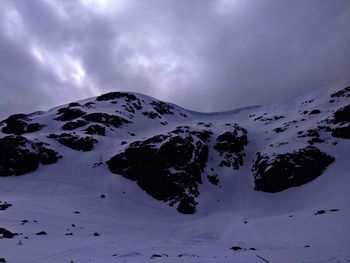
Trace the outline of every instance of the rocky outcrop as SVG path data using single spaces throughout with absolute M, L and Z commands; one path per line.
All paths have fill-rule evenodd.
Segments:
M 57 152 L 50 148 L 48 148 L 48 144 L 41 142 L 36 141 L 32 141 L 22 136 L 16 135 L 11 135 L 0 139 L 0 176 L 22 175 L 36 170 L 39 166 L 40 163 L 46 165 L 56 163 L 61 156 Z
M 38 123 L 31 123 L 31 120 L 29 116 L 25 114 L 15 114 L 10 116 L 6 119 L 0 122 L 0 125 L 6 125 L 2 128 L 2 132 L 6 134 L 16 134 L 18 135 L 26 133 L 30 133 L 35 132 L 40 130 L 43 126 Z
M 68 122 L 64 124 L 61 128 L 63 130 L 74 130 L 78 128 L 82 127 L 88 124 L 88 122 L 87 121 L 82 119 L 78 119 L 78 120 Z
M 346 98 L 350 97 L 350 86 L 348 86 L 343 89 L 336 92 L 332 93 L 330 97 L 333 98 L 329 101 L 332 103 L 333 103 L 335 99 Z
M 317 148 L 313 146 L 308 146 L 304 148 L 293 152 L 281 154 L 274 154 L 270 155 L 258 153 L 252 169 L 254 177 L 255 189 L 260 191 L 271 192 L 279 192 L 292 187 L 300 186 L 313 180 L 322 174 L 322 173 L 335 159 L 331 156 L 321 151 Z
M 105 136 L 106 132 L 106 131 L 105 127 L 97 124 L 93 124 L 95 125 L 91 125 L 84 130 L 85 133 L 90 135 L 94 135 Z
M 341 108 L 337 110 L 334 114 L 333 123 L 338 124 L 338 123 L 343 124 L 349 124 L 350 122 L 350 105 L 348 105 L 346 106 Z
M 345 105 L 347 106 L 342 107 L 335 111 L 333 115 L 327 121 L 328 123 L 333 125 L 331 127 L 323 126 L 322 128 L 327 131 L 330 132 L 333 137 L 345 139 L 350 139 L 350 105 Z
M 124 150 L 107 161 L 108 166 L 111 172 L 122 175 L 124 177 L 137 182 L 138 185 L 155 199 L 167 202 L 171 205 L 178 203 L 177 210 L 181 213 L 187 214 L 194 213 L 196 205 L 195 197 L 199 196 L 198 186 L 202 181 L 201 176 L 204 170 L 208 156 L 208 148 L 205 142 L 200 137 L 204 138 L 202 131 L 198 132 L 186 127 L 178 127 L 177 129 L 167 134 L 154 136 L 144 141 L 137 141 L 132 143 Z
M 48 138 L 56 139 L 61 144 L 74 150 L 86 152 L 86 151 L 90 151 L 94 148 L 94 144 L 98 143 L 98 140 L 97 140 L 92 137 L 87 136 L 81 137 L 75 134 L 65 133 L 63 133 L 58 135 L 54 134 L 49 134 Z
M 60 121 L 70 121 L 78 118 L 86 114 L 85 112 L 78 108 L 74 107 L 69 107 L 65 108 L 62 108 L 58 109 L 57 114 L 58 116 L 55 118 L 53 119 Z
M 156 112 L 157 112 L 161 115 L 172 115 L 174 114 L 173 109 L 174 111 L 174 107 L 164 102 L 158 101 L 152 101 L 151 104 Z
M 215 150 L 218 151 L 221 158 L 220 166 L 232 167 L 234 169 L 239 169 L 240 166 L 243 165 L 243 160 L 245 155 L 244 150 L 245 145 L 248 143 L 247 130 L 243 128 L 236 124 L 233 124 L 229 131 L 223 133 L 217 137 L 214 147 Z
M 97 101 L 104 101 L 115 100 L 121 98 L 123 98 L 127 100 L 128 101 L 133 101 L 138 100 L 136 96 L 134 94 L 123 92 L 108 92 L 110 93 L 103 94 L 97 97 L 96 100 Z
M 116 128 L 118 128 L 125 124 L 131 123 L 130 121 L 126 119 L 116 115 L 112 115 L 105 113 L 101 113 L 97 112 L 95 113 L 91 113 L 86 115 L 82 117 L 83 119 L 89 122 L 93 122 L 103 124 L 107 126 L 112 126 Z

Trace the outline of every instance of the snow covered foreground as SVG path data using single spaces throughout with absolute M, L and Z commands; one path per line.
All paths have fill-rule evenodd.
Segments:
M 140 112 L 150 112 L 153 99 L 139 94 L 134 94 L 142 100 L 142 110 L 134 112 L 126 107 L 106 101 L 95 102 L 95 98 L 79 101 L 80 106 L 94 101 L 94 106 L 84 110 L 94 112 L 116 113 L 131 122 L 120 128 L 107 127 L 106 136 L 93 136 L 99 141 L 92 151 L 83 152 L 70 149 L 54 140 L 47 138 L 48 134 L 60 132 L 62 122 L 53 119 L 61 107 L 32 115 L 32 121 L 46 125 L 41 130 L 22 135 L 29 139 L 39 139 L 49 144 L 63 156 L 56 164 L 41 165 L 36 171 L 19 176 L 0 177 L 0 262 L 41 262 L 243 262 L 252 263 L 272 262 L 350 262 L 350 175 L 350 140 L 331 136 L 327 133 L 322 133 L 323 142 L 316 146 L 334 157 L 335 161 L 316 179 L 299 187 L 293 187 L 277 193 L 268 193 L 254 190 L 254 180 L 251 169 L 258 151 L 270 155 L 296 150 L 307 144 L 307 138 L 298 138 L 297 131 L 313 129 L 340 108 L 349 104 L 350 98 L 345 96 L 330 102 L 331 95 L 350 85 L 346 82 L 297 97 L 264 106 L 253 107 L 221 113 L 196 113 L 172 105 L 174 114 L 164 114 L 155 118 L 149 118 Z M 181 125 L 197 127 L 200 122 L 211 123 L 215 134 L 219 134 L 226 123 L 236 123 L 248 131 L 249 142 L 246 147 L 244 163 L 238 170 L 218 166 L 218 156 L 210 149 L 208 162 L 215 164 L 220 184 L 214 185 L 204 176 L 199 188 L 200 195 L 195 199 L 198 203 L 195 214 L 187 215 L 180 214 L 165 202 L 157 201 L 145 192 L 133 181 L 110 172 L 105 162 L 132 142 L 170 131 Z M 5 230 L 19 234 L 5 239 Z M 275 128 L 286 127 L 282 132 L 276 132 Z M 321 111 L 316 114 L 308 114 L 316 109 Z M 0 133 L 1 139 L 9 134 Z M 83 130 L 77 130 L 76 134 L 81 134 Z

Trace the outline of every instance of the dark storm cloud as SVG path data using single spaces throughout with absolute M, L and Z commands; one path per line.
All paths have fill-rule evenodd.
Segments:
M 19 0 L 2 0 L 0 4 L 0 117 L 19 111 L 27 112 L 50 107 L 112 90 L 126 90 L 144 93 L 194 110 L 211 111 L 225 110 L 248 105 L 265 103 L 283 97 L 322 87 L 331 83 L 350 79 L 350 2 L 346 0 L 311 0 L 307 1 L 255 0 L 185 1 L 95 0 L 37 0 L 33 1 Z

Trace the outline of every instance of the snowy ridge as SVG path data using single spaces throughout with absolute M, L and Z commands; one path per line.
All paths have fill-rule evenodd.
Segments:
M 350 218 L 348 186 L 350 185 L 348 157 L 350 153 L 350 82 L 344 82 L 297 97 L 266 105 L 215 113 L 199 113 L 187 110 L 170 103 L 165 103 L 141 94 L 115 92 L 57 107 L 45 112 L 14 115 L 0 123 L 0 257 L 9 262 L 260 262 L 264 259 L 270 262 L 348 262 L 350 258 L 350 238 L 347 233 Z

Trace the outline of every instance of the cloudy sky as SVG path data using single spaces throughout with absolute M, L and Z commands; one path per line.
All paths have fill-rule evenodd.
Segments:
M 0 117 L 17 112 L 29 112 L 48 108 L 114 90 L 139 92 L 198 111 L 214 111 L 227 110 L 243 106 L 261 104 L 325 86 L 332 83 L 350 79 L 350 0 L 151 0 L 0 0 Z

